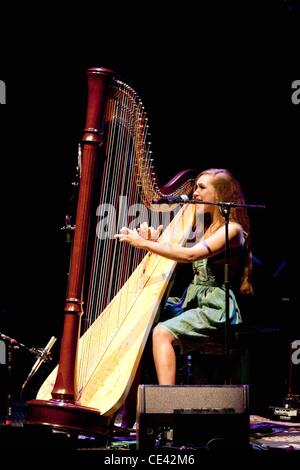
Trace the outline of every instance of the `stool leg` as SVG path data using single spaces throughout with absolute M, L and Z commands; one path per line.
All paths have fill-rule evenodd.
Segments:
M 180 360 L 181 362 L 182 360 L 182 365 L 179 366 L 177 370 L 177 378 L 176 382 L 183 385 L 187 384 L 188 385 L 193 383 L 193 369 L 192 356 L 193 355 L 189 354 L 188 355 L 182 356 Z
M 187 384 L 192 384 L 193 382 L 193 378 L 192 361 L 192 356 L 190 353 L 186 358 L 186 378 Z

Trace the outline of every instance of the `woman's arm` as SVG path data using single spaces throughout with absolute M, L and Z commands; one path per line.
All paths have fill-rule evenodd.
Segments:
M 125 227 L 120 230 L 120 234 L 115 235 L 121 242 L 125 242 L 140 249 L 145 249 L 160 256 L 180 262 L 185 262 L 187 263 L 213 256 L 223 251 L 225 247 L 225 228 L 223 225 L 213 234 L 211 236 L 191 247 L 182 247 L 168 243 L 165 243 L 148 240 L 141 237 L 138 233 L 136 229 L 132 230 L 126 227 Z M 231 247 L 241 245 L 243 238 L 243 234 L 242 227 L 236 223 L 229 223 L 228 228 L 228 233 L 229 243 Z

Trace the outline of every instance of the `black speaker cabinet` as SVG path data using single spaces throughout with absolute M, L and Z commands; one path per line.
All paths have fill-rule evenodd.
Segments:
M 198 449 L 247 449 L 249 445 L 249 422 L 248 399 L 248 385 L 180 385 L 176 386 L 160 385 L 140 385 L 138 391 L 137 414 L 137 449 L 151 449 L 171 446 Z

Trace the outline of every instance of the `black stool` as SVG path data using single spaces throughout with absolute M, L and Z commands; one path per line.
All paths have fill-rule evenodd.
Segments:
M 280 387 L 283 383 L 283 376 L 281 368 L 282 354 L 280 329 L 276 327 L 269 327 L 258 325 L 249 325 L 241 324 L 230 326 L 230 331 L 228 335 L 229 349 L 229 370 L 230 384 L 249 384 L 250 413 L 259 414 L 266 409 L 273 400 L 280 395 Z M 224 384 L 225 378 L 225 362 L 226 354 L 224 342 L 224 331 L 222 330 L 211 337 L 195 351 L 185 357 L 181 372 L 182 383 L 195 384 Z

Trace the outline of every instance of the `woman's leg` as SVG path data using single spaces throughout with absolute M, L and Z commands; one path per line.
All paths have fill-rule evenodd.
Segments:
M 158 381 L 160 385 L 174 385 L 176 380 L 176 356 L 173 345 L 176 341 L 176 339 L 168 330 L 158 325 L 153 329 L 153 355 Z

